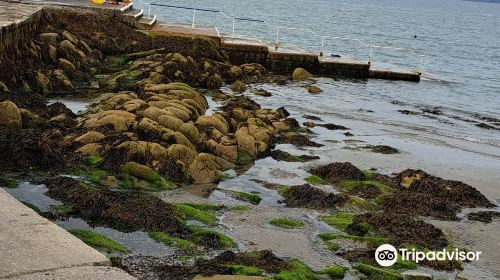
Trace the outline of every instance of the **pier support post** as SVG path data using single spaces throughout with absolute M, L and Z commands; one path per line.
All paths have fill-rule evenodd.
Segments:
M 193 30 L 195 27 L 195 23 L 196 13 L 196 9 L 193 9 L 193 12 L 192 25 Z

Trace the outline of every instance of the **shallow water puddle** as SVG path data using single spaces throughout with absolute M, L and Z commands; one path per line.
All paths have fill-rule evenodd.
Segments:
M 150 238 L 146 232 L 138 231 L 127 233 L 104 227 L 91 227 L 87 222 L 80 218 L 69 217 L 71 218 L 53 221 L 66 230 L 77 229 L 84 229 L 93 231 L 102 234 L 111 239 L 123 245 L 134 254 L 152 256 L 165 256 L 174 254 L 175 250 L 164 245 Z M 48 190 L 46 186 L 42 184 L 36 184 L 28 182 L 20 182 L 17 188 L 5 188 L 4 190 L 20 201 L 27 202 L 35 206 L 42 211 L 46 212 L 51 210 L 51 206 L 64 205 L 59 201 L 51 198 L 45 195 Z

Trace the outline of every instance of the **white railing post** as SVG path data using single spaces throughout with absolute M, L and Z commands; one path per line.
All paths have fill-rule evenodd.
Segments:
M 421 56 L 420 62 L 420 66 L 419 69 L 418 74 L 421 75 L 423 70 L 423 62 L 424 56 Z
M 279 27 L 277 27 L 276 30 L 276 35 L 275 46 L 275 50 L 278 50 L 279 46 Z
M 324 48 L 325 36 L 322 36 L 321 39 L 321 45 L 320 56 L 323 56 L 324 52 Z
M 193 12 L 192 25 L 193 30 L 195 27 L 195 23 L 196 13 L 196 9 L 193 9 Z
M 232 20 L 232 36 L 235 37 L 235 17 L 233 17 Z
M 152 18 L 151 17 L 151 4 L 148 4 L 148 19 Z
M 371 65 L 372 57 L 373 46 L 370 46 L 369 58 L 368 65 Z

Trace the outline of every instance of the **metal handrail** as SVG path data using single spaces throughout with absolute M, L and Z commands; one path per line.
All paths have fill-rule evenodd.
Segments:
M 250 38 L 255 39 L 262 43 L 264 43 L 257 38 L 242 35 L 236 36 L 235 32 L 236 26 L 236 21 L 246 21 L 264 23 L 271 31 L 276 29 L 274 46 L 275 50 L 278 50 L 280 46 L 280 30 L 289 30 L 302 31 L 311 34 L 320 39 L 320 49 L 319 56 L 324 56 L 325 44 L 326 39 L 337 40 L 347 40 L 359 43 L 361 47 L 369 48 L 368 60 L 368 64 L 371 65 L 373 58 L 374 49 L 387 49 L 403 51 L 407 51 L 412 55 L 420 59 L 420 64 L 417 73 L 422 74 L 423 70 L 430 60 L 430 56 L 423 54 L 419 54 L 412 49 L 406 48 L 368 44 L 359 39 L 339 36 L 322 35 L 309 28 L 301 28 L 281 26 L 276 27 L 264 20 L 247 17 L 242 17 L 230 16 L 222 11 L 214 9 L 200 8 L 152 3 L 145 2 L 142 0 L 137 0 L 141 3 L 148 6 L 148 18 L 150 18 L 151 10 L 151 5 L 156 6 L 179 9 L 192 10 L 193 14 L 192 15 L 191 27 L 196 29 L 196 17 L 197 11 L 216 13 L 220 14 L 225 18 L 231 20 L 232 28 L 232 38 Z M 215 28 L 218 36 L 221 37 L 221 34 L 216 26 Z
M 152 3 L 147 2 L 140 0 L 138 0 L 141 4 L 149 6 L 148 7 L 148 17 L 146 18 L 150 19 L 151 17 L 151 5 Z

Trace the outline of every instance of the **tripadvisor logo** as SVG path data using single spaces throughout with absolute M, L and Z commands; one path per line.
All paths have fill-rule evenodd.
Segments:
M 375 255 L 375 259 L 380 266 L 387 267 L 394 265 L 398 261 L 398 256 L 405 261 L 409 260 L 418 263 L 425 260 L 430 261 L 454 261 L 452 260 L 461 261 L 470 261 L 479 260 L 479 255 L 483 252 L 461 251 L 459 249 L 449 250 L 444 249 L 440 251 L 418 251 L 414 248 L 412 249 L 400 248 L 399 251 L 393 246 L 389 244 L 383 244 L 376 249 Z

